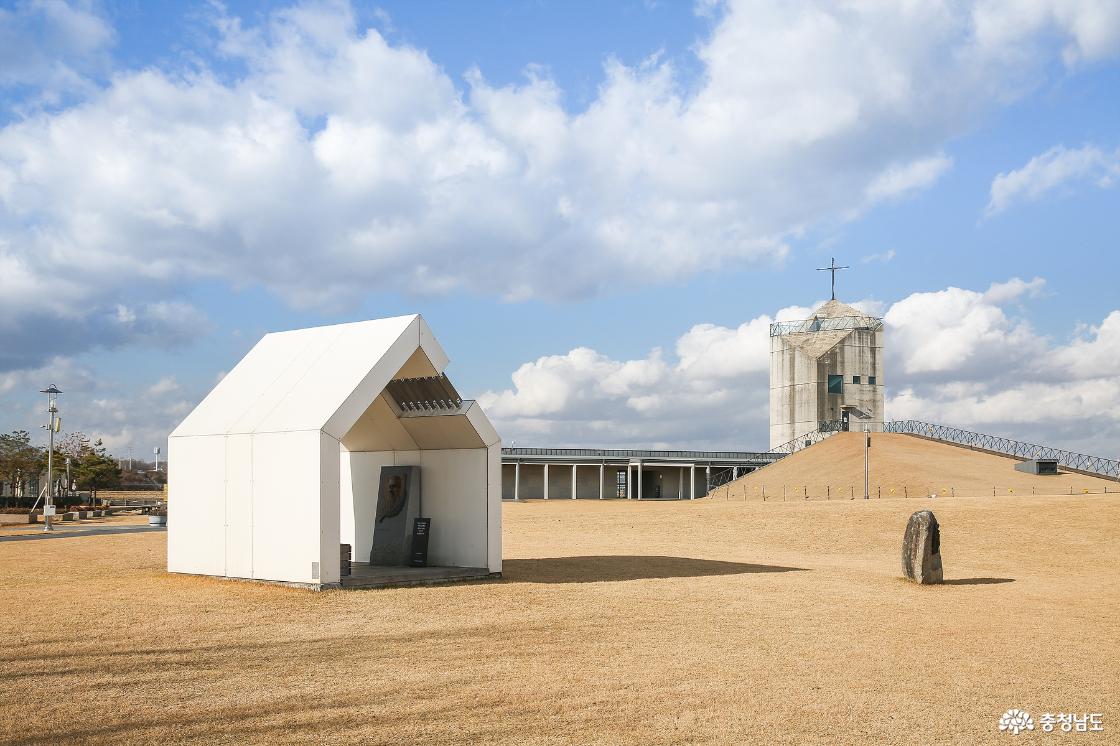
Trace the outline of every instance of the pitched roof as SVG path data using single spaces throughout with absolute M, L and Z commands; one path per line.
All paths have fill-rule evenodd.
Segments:
M 793 333 L 785 336 L 790 345 L 811 357 L 817 359 L 831 350 L 853 331 L 849 330 L 823 331 L 804 333 Z
M 867 320 L 869 325 L 873 318 L 856 308 L 837 300 L 833 299 L 819 306 L 808 319 L 797 327 L 800 331 L 791 332 L 785 335 L 789 344 L 814 359 L 819 358 L 830 351 L 852 333 L 856 325 L 863 326 L 863 321 L 853 325 L 841 322 L 840 328 L 828 328 L 837 324 L 813 324 L 815 320 L 853 318 Z
M 412 315 L 268 334 L 230 371 L 172 433 L 172 437 L 319 430 L 341 439 L 369 407 L 395 375 L 416 376 L 440 374 L 449 360 L 420 315 Z
M 812 315 L 813 318 L 831 318 L 854 317 L 866 317 L 867 314 L 851 306 L 837 300 L 833 299 L 819 306 Z

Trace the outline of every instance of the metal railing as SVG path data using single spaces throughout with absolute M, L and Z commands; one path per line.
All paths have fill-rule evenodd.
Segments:
M 909 434 L 1026 459 L 1044 458 L 1057 460 L 1059 464 L 1069 469 L 1093 474 L 1120 478 L 1120 461 L 1048 447 L 1036 444 L 914 420 L 904 420 L 884 423 L 884 432 Z
M 754 466 L 751 468 L 739 471 L 737 477 L 734 467 L 722 467 L 712 468 L 708 474 L 705 495 L 714 488 L 727 484 L 754 471 L 755 471 L 763 466 Z M 775 454 L 780 456 L 783 454 Z
M 799 451 L 844 430 L 844 424 L 842 420 L 820 422 L 818 429 L 802 435 L 774 448 L 770 449 L 769 453 L 781 456 L 788 455 Z
M 867 316 L 845 316 L 833 318 L 817 318 L 780 322 L 775 322 L 770 325 L 770 336 L 772 337 L 795 333 L 806 333 L 863 329 L 877 331 L 883 328 L 883 319 Z
M 502 457 L 535 457 L 621 459 L 639 458 L 644 459 L 689 459 L 699 461 L 719 460 L 724 461 L 740 461 L 745 463 L 770 462 L 779 458 L 774 454 L 765 452 L 670 450 L 610 449 L 576 448 L 502 447 Z
M 1059 464 L 1070 470 L 1120 479 L 1120 460 L 1088 455 L 1016 440 L 916 420 L 889 421 L 883 424 L 882 432 L 907 434 L 1024 459 L 1056 459 Z M 775 457 L 771 462 L 756 467 L 755 471 L 777 461 L 782 457 L 802 450 L 844 430 L 842 421 L 820 422 L 819 429 L 800 436 L 773 449 L 768 453 Z M 714 472 L 710 487 L 714 488 L 734 481 L 728 469 L 717 479 Z

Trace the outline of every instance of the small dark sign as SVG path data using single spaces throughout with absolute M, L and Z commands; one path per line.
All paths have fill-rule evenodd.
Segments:
M 427 560 L 429 539 L 431 522 L 431 518 L 415 518 L 414 523 L 411 546 L 411 552 L 410 565 L 416 567 L 427 567 Z

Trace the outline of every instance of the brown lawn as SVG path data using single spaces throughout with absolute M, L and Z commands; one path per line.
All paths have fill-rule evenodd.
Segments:
M 0 608 L 7 632 L 0 644 L 0 739 L 7 742 L 416 743 L 979 743 L 1005 741 L 996 721 L 1011 706 L 1042 712 L 1103 712 L 1105 730 L 1093 743 L 1120 741 L 1120 496 L 1003 497 L 856 501 L 539 502 L 504 505 L 506 567 L 503 581 L 433 587 L 317 593 L 274 586 L 167 575 L 163 533 L 0 543 Z M 899 549 L 906 517 L 931 506 L 941 522 L 947 585 L 921 588 L 899 578 Z M 1015 742 L 1059 738 L 1038 731 Z

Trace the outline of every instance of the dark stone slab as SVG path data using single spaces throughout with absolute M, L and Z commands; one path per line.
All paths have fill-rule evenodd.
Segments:
M 411 541 L 410 564 L 414 567 L 426 567 L 428 563 L 428 546 L 430 534 L 431 522 L 431 518 L 415 518 L 413 526 L 413 531 Z
M 940 533 L 939 524 L 933 513 L 927 509 L 913 513 L 906 526 L 902 550 L 902 566 L 905 577 L 920 584 L 937 584 L 943 582 L 943 571 L 940 550 Z
M 374 521 L 372 546 L 369 564 L 377 566 L 406 566 L 410 565 L 412 528 L 414 519 L 420 515 L 420 468 L 416 466 L 386 466 L 381 469 L 377 506 Z

